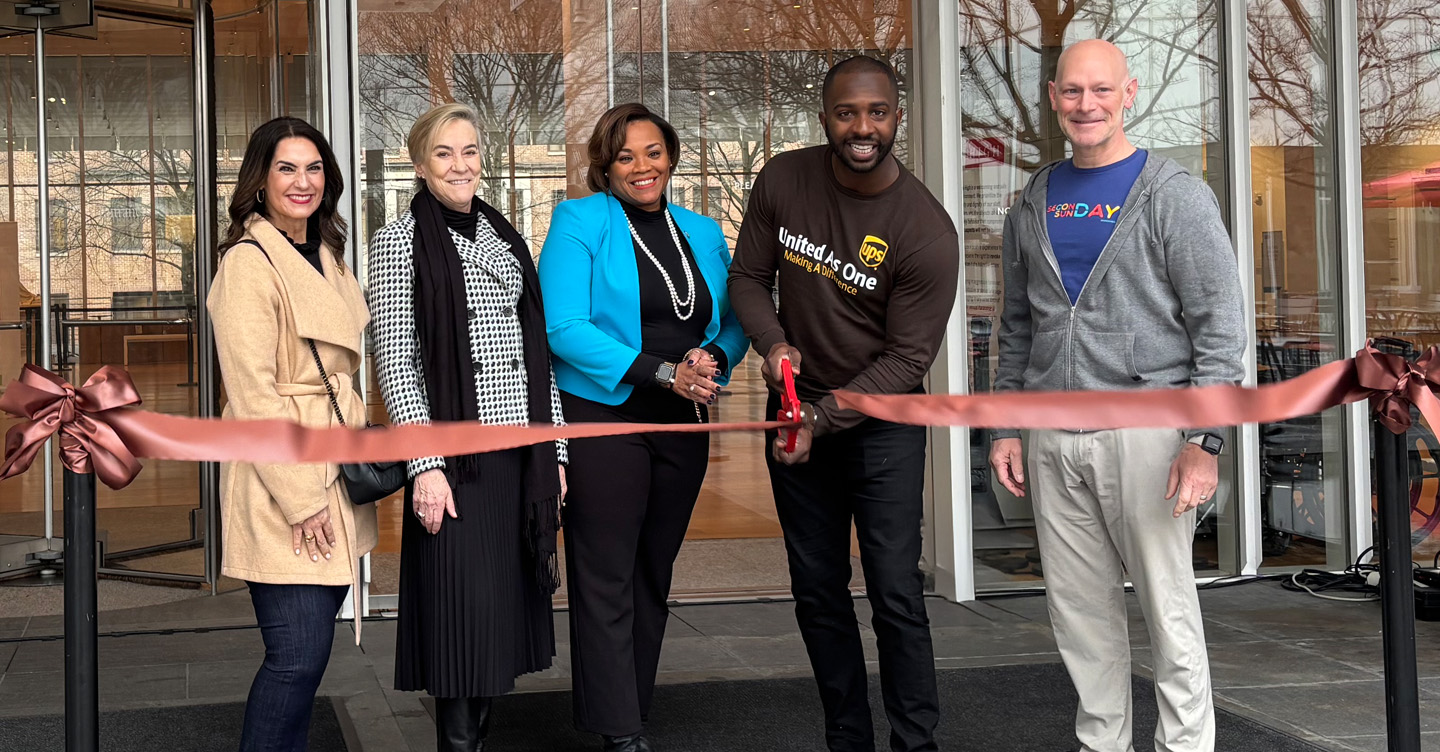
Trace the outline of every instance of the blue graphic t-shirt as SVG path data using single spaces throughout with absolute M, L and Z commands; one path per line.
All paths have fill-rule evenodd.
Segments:
M 1047 190 L 1046 229 L 1059 266 L 1062 280 L 1072 304 L 1076 303 L 1085 282 L 1113 232 L 1125 199 L 1146 162 L 1146 150 L 1137 150 L 1134 154 L 1118 162 L 1096 168 L 1077 168 L 1070 159 L 1063 162 L 1050 173 Z

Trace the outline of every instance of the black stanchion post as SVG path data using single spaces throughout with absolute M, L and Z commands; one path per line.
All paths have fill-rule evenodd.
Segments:
M 68 469 L 64 470 L 64 532 L 65 536 L 64 571 L 65 716 L 66 752 L 96 752 L 99 748 L 98 709 L 98 650 L 96 532 L 96 479 L 94 473 L 80 474 Z
M 1418 675 L 1416 658 L 1414 589 L 1413 585 L 1407 447 L 1404 434 L 1395 434 L 1376 421 L 1373 425 L 1379 537 L 1376 544 L 1379 558 L 1388 746 L 1389 752 L 1421 752 L 1418 699 Z
M 187 306 L 185 323 L 186 331 L 186 344 L 187 378 L 185 383 L 178 385 L 183 387 L 198 386 L 195 377 L 196 350 L 195 343 L 195 317 L 192 313 L 193 309 Z

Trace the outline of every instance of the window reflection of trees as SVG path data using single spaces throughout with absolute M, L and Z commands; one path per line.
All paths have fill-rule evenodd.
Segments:
M 693 196 L 688 208 L 718 219 L 733 242 L 755 177 L 771 156 L 792 149 L 826 142 L 826 136 L 818 121 L 823 77 L 831 64 L 852 54 L 867 54 L 895 64 L 903 83 L 909 67 L 909 50 L 868 50 L 861 51 L 809 50 L 700 52 L 671 56 L 671 119 L 681 134 L 682 152 L 675 185 L 689 188 L 684 195 Z M 902 126 L 896 140 L 895 155 L 908 164 L 908 129 Z M 696 190 L 701 185 L 718 187 L 720 207 L 712 206 L 712 192 Z M 903 87 L 902 105 L 907 104 L 908 87 Z
M 381 160 L 383 164 L 367 165 L 367 213 L 380 213 L 379 217 L 367 216 L 367 229 L 372 231 L 399 214 L 408 201 L 413 174 L 402 147 L 414 119 L 438 102 L 458 101 L 473 105 L 481 117 L 483 197 L 504 211 L 523 232 L 534 228 L 525 218 L 553 206 L 553 190 L 532 189 L 531 181 L 564 187 L 564 80 L 563 31 L 559 3 L 532 2 L 512 11 L 505 3 L 465 3 L 438 13 L 362 13 L 360 26 L 363 147 L 369 160 Z
M 1359 48 L 1362 145 L 1369 146 L 1406 145 L 1434 141 L 1440 122 L 1440 31 L 1440 6 L 1426 0 L 1362 0 L 1359 4 Z M 1333 41 L 1329 24 L 1316 21 L 1314 9 L 1290 0 L 1251 0 L 1247 20 L 1250 48 L 1252 136 L 1277 146 L 1304 140 L 1330 148 L 1334 135 L 1326 128 L 1330 89 L 1326 69 L 1315 70 L 1314 59 L 1330 61 Z M 1256 134 L 1252 131 L 1269 121 L 1271 127 Z
M 428 14 L 362 12 L 360 27 L 363 140 L 367 163 L 367 229 L 371 231 L 401 212 L 409 196 L 411 173 L 402 140 L 416 116 L 435 103 L 454 100 L 475 104 L 484 122 L 484 196 L 525 227 L 538 247 L 558 192 L 566 187 L 566 150 L 589 135 L 587 104 L 606 100 L 607 81 L 613 81 L 616 101 L 642 101 L 659 113 L 666 110 L 658 1 L 640 0 L 626 9 L 616 5 L 612 71 L 607 78 L 602 5 L 597 13 L 592 3 L 527 2 L 511 9 L 507 4 L 453 1 Z M 735 236 L 754 176 L 772 154 L 825 140 L 816 120 L 824 72 L 835 59 L 862 51 L 893 61 L 906 76 L 909 57 L 909 3 L 893 0 L 872 3 L 822 2 L 797 9 L 788 4 L 744 0 L 724 3 L 670 3 L 668 112 L 683 141 L 671 199 L 720 220 L 729 236 Z M 572 12 L 570 38 L 565 38 L 564 10 Z M 896 154 L 909 157 L 903 129 Z M 576 155 L 570 154 L 570 169 L 577 169 Z
M 1440 6 L 1424 0 L 1359 0 L 1358 5 L 1360 68 L 1360 120 L 1365 207 L 1366 304 L 1370 335 L 1397 337 L 1421 349 L 1440 341 L 1440 264 L 1434 255 L 1435 239 L 1440 236 L 1440 191 L 1436 190 L 1440 161 Z
M 960 0 L 962 78 L 967 96 L 962 98 L 966 136 L 1011 138 L 1018 147 L 1006 151 L 1010 163 L 1027 172 L 1065 156 L 1065 143 L 1048 99 L 1048 85 L 1065 44 L 1091 37 L 1113 40 L 1128 54 L 1132 74 L 1140 78 L 1141 92 L 1135 109 L 1126 117 L 1127 131 L 1138 141 L 1155 148 L 1192 146 L 1219 141 L 1218 103 L 1217 10 L 1213 0 L 1161 2 L 1150 0 L 1077 0 L 1060 4 L 1046 0 L 1013 0 L 998 3 L 987 0 Z
M 1426 0 L 1359 0 L 1359 41 L 1362 144 L 1369 146 L 1427 143 L 1434 144 L 1440 136 L 1440 50 L 1440 6 Z

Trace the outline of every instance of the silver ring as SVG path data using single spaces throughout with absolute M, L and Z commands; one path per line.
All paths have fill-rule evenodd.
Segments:
M 1205 495 L 1200 495 L 1199 498 L 1202 501 L 1206 500 L 1209 498 Z
M 416 516 L 421 519 L 424 519 L 426 513 L 422 510 L 417 510 L 416 512 Z
M 691 384 L 689 388 L 690 393 L 695 393 L 697 388 L 697 385 L 693 384 Z

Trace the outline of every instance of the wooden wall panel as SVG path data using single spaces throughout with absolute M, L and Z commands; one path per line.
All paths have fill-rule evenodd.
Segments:
M 14 222 L 0 222 L 0 322 L 12 322 L 21 320 L 19 304 L 20 294 L 18 236 L 18 225 Z M 24 362 L 24 332 L 19 330 L 0 330 L 0 391 L 10 381 L 17 377 Z

